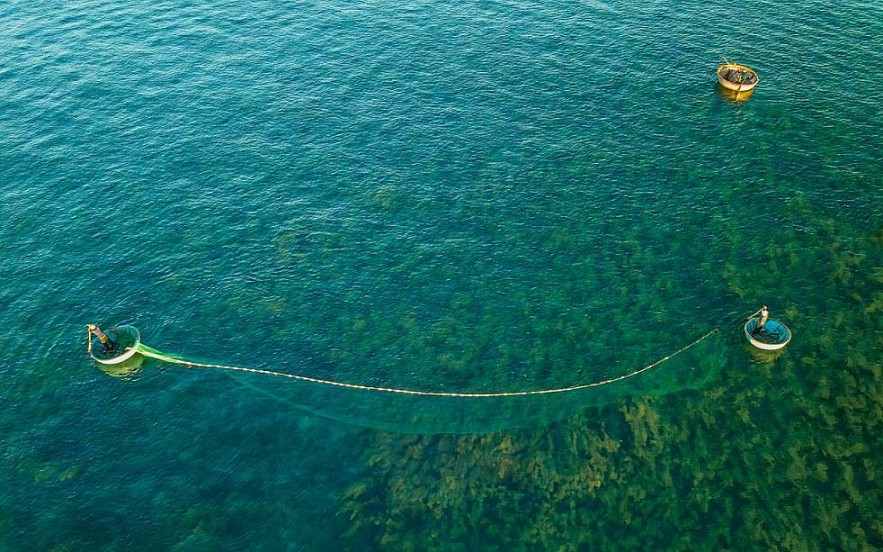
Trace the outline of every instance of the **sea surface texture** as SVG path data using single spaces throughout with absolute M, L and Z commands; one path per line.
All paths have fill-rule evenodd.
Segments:
M 245 550 L 870 550 L 883 548 L 883 317 L 883 9 L 879 2 L 459 0 L 448 1 L 9 0 L 0 8 L 0 551 Z M 101 368 L 86 355 L 86 324 L 137 326 L 146 345 L 192 362 L 256 369 L 259 373 L 192 367 L 145 357 L 126 369 Z M 779 353 L 762 353 L 747 343 L 742 324 L 763 305 L 792 331 L 794 340 Z M 753 93 L 732 97 L 719 88 L 713 73 L 724 58 L 752 66 L 761 78 Z M 340 387 L 287 375 L 366 386 Z M 374 388 L 426 391 L 431 395 L 392 393 Z

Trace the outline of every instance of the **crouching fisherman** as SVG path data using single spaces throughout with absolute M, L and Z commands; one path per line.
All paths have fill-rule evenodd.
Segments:
M 89 332 L 97 337 L 102 346 L 102 353 L 107 355 L 116 353 L 119 347 L 118 343 L 110 339 L 97 325 L 90 324 L 87 325 Z

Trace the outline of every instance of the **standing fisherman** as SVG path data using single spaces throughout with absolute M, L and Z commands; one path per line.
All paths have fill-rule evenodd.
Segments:
M 754 335 L 756 335 L 762 332 L 765 325 L 769 317 L 769 313 L 766 305 L 762 306 L 762 307 L 760 312 L 761 316 L 756 326 L 751 333 Z
M 87 326 L 90 333 L 95 335 L 103 346 L 102 354 L 110 354 L 116 351 L 118 347 L 118 344 L 110 339 L 97 325 L 91 324 Z

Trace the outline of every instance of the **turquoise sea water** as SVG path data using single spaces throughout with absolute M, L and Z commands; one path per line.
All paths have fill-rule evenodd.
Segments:
M 0 376 L 0 550 L 667 549 L 871 549 L 883 547 L 880 438 L 883 416 L 883 92 L 876 77 L 883 44 L 883 9 L 867 2 L 461 2 L 37 2 L 0 3 Z M 267 376 L 191 370 L 150 360 L 127 378 L 108 377 L 85 356 L 85 324 L 135 324 L 151 346 L 193 359 L 380 386 L 472 392 L 558 388 L 615 377 L 652 364 L 717 328 L 712 336 L 631 384 L 524 401 L 420 399 L 328 388 Z M 740 320 L 764 303 L 795 332 L 794 342 L 778 357 L 759 357 L 741 343 Z M 718 89 L 712 73 L 723 57 L 754 66 L 762 81 L 749 99 L 735 102 Z

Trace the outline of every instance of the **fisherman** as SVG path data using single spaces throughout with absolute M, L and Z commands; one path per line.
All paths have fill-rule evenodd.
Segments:
M 767 306 L 763 305 L 760 311 L 761 316 L 757 324 L 753 330 L 751 335 L 756 335 L 762 332 L 765 324 L 769 318 L 769 314 Z
M 95 335 L 103 346 L 102 351 L 103 354 L 111 354 L 116 352 L 118 348 L 118 344 L 109 338 L 97 325 L 91 324 L 87 326 L 90 333 Z

